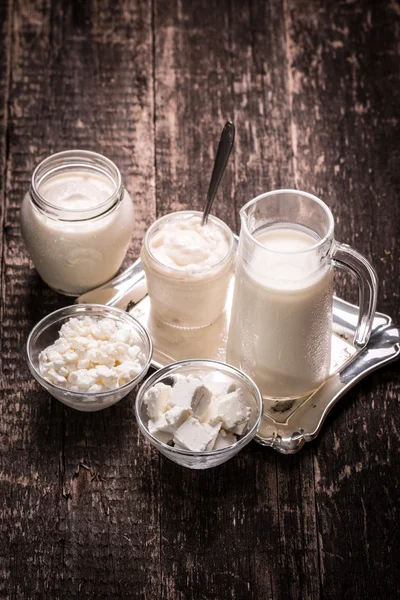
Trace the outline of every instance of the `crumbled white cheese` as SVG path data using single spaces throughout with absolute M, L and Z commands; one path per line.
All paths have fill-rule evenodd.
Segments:
M 216 381 L 206 376 L 202 378 L 191 375 L 176 375 L 170 378 L 171 385 L 161 382 L 152 387 L 146 394 L 144 400 L 147 406 L 149 432 L 162 442 L 172 444 L 177 448 L 193 451 L 200 451 L 218 449 L 230 446 L 237 441 L 237 437 L 244 434 L 251 414 L 251 410 L 246 403 L 243 390 L 231 381 Z
M 109 318 L 101 318 L 86 316 L 70 318 L 61 328 L 58 339 L 39 354 L 39 369 L 42 376 L 53 384 L 71 391 L 80 392 L 98 393 L 119 388 L 133 379 L 139 374 L 143 367 L 145 359 L 140 338 L 136 331 L 126 323 Z

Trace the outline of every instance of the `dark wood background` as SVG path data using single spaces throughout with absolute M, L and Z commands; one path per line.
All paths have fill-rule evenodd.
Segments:
M 295 186 L 319 195 L 332 207 L 339 240 L 352 244 L 374 262 L 380 278 L 379 308 L 399 322 L 400 237 L 399 168 L 399 5 L 396 1 L 316 0 L 73 0 L 0 0 L 0 104 L 1 292 L 2 399 L 0 405 L 0 598 L 199 600 L 250 599 L 387 599 L 398 598 L 400 557 L 399 531 L 400 467 L 399 368 L 394 364 L 366 379 L 333 409 L 318 439 L 295 456 L 283 457 L 254 443 L 227 464 L 207 472 L 187 471 L 160 457 L 139 434 L 134 417 L 134 394 L 104 412 L 84 414 L 67 409 L 39 388 L 28 372 L 23 348 L 29 331 L 41 317 L 70 301 L 54 294 L 40 281 L 27 256 L 19 231 L 19 208 L 35 165 L 50 153 L 76 147 L 99 151 L 116 161 L 136 205 L 136 227 L 126 266 L 138 255 L 143 233 L 156 216 L 185 207 L 202 208 L 219 133 L 227 117 L 234 120 L 237 130 L 235 149 L 214 209 L 237 231 L 239 207 L 257 194 L 273 188 Z M 340 284 L 339 294 L 354 298 L 349 285 Z

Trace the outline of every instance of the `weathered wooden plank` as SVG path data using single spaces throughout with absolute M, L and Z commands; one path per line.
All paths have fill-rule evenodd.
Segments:
M 155 65 L 156 87 L 156 154 L 157 176 L 157 215 L 187 208 L 203 210 L 218 141 L 225 121 L 232 117 L 233 109 L 230 87 L 230 56 L 228 44 L 229 21 L 226 2 L 219 3 L 212 12 L 204 2 L 166 2 L 161 0 L 155 3 L 155 23 L 156 43 Z M 226 219 L 231 226 L 235 223 L 231 206 L 233 194 L 232 183 L 232 161 L 227 169 L 214 205 L 212 212 Z
M 4 1 L 0 3 L 0 25 L 1 29 L 0 33 L 1 37 L 0 50 L 0 63 L 2 66 L 2 74 L 0 78 L 0 228 L 3 229 L 4 217 L 4 203 L 5 185 L 6 165 L 8 149 L 7 127 L 8 119 L 9 88 L 10 80 L 11 47 L 12 41 L 11 34 L 12 12 L 11 2 Z M 1 234 L 0 239 L 0 255 L 2 258 L 3 237 Z
M 296 178 L 298 186 L 315 192 L 328 202 L 334 213 L 338 239 L 352 244 L 373 261 L 381 281 L 378 307 L 399 320 L 398 286 L 399 268 L 398 240 L 400 217 L 398 201 L 399 181 L 392 166 L 398 161 L 399 76 L 398 72 L 399 14 L 395 3 L 353 2 L 293 2 L 289 0 L 285 3 L 288 37 Z M 320 438 L 315 444 L 315 478 L 320 550 L 322 593 L 324 598 L 353 597 L 362 598 L 395 597 L 399 591 L 398 572 L 398 545 L 395 541 L 395 518 L 399 492 L 399 445 L 397 400 L 399 387 L 399 369 L 394 365 L 366 380 L 340 402 L 325 425 Z M 338 277 L 339 294 L 348 295 L 347 282 L 343 285 Z
M 7 128 L 9 107 L 11 55 L 12 38 L 11 34 L 12 20 L 12 8 L 10 2 L 0 2 L 0 63 L 2 66 L 2 73 L 0 79 L 0 233 L 0 280 L 2 279 L 3 269 L 3 238 L 4 224 L 5 202 L 5 186 L 7 157 L 9 149 L 8 145 Z M 2 341 L 0 337 L 0 382 L 2 377 Z
M 290 82 L 288 78 L 287 34 L 284 7 L 279 0 L 266 2 L 233 3 L 231 40 L 233 53 L 233 71 L 235 110 L 238 132 L 235 156 L 235 191 L 238 206 L 263 192 L 280 188 L 290 188 L 296 186 L 296 177 L 290 96 Z M 299 457 L 272 457 L 270 449 L 261 449 L 257 454 L 257 498 L 248 498 L 248 518 L 253 524 L 253 531 L 259 531 L 257 543 L 252 551 L 254 558 L 254 598 L 318 598 L 320 589 L 318 546 L 314 494 L 313 451 L 307 447 Z M 268 499 L 267 486 L 275 491 Z M 276 482 L 270 482 L 273 470 L 276 474 Z
M 396 133 L 398 97 L 396 5 L 390 2 L 313 2 L 281 0 L 218 3 L 212 10 L 205 2 L 123 2 L 32 2 L 17 0 L 12 19 L 8 3 L 0 3 L 1 24 L 0 59 L 7 67 L 0 75 L 0 108 L 9 105 L 10 119 L 6 138 L 7 110 L 0 113 L 0 167 L 7 175 L 4 247 L 2 341 L 4 362 L 0 411 L 0 505 L 2 541 L 0 545 L 0 595 L 12 598 L 216 598 L 283 598 L 394 597 L 398 591 L 398 544 L 395 537 L 399 474 L 397 397 L 398 367 L 390 367 L 368 379 L 346 397 L 331 414 L 320 438 L 296 457 L 282 457 L 254 444 L 221 468 L 201 473 L 183 470 L 150 450 L 134 424 L 133 395 L 104 413 L 84 415 L 65 409 L 36 388 L 24 364 L 23 347 L 28 331 L 40 317 L 69 300 L 59 298 L 43 286 L 26 258 L 18 228 L 18 208 L 34 165 L 48 153 L 73 145 L 99 150 L 116 160 L 137 205 L 137 228 L 128 261 L 137 255 L 143 231 L 155 215 L 155 170 L 157 166 L 157 214 L 188 207 L 202 208 L 220 130 L 226 119 L 233 116 L 237 127 L 236 146 L 214 209 L 236 229 L 238 208 L 248 199 L 266 189 L 295 185 L 318 194 L 333 207 L 339 239 L 350 242 L 374 260 L 381 278 L 380 308 L 398 317 L 398 244 L 399 222 Z M 152 18 L 156 52 L 152 57 Z M 13 58 L 8 72 L 11 36 Z M 153 115 L 153 91 L 156 96 L 156 111 Z
M 65 409 L 39 389 L 28 373 L 23 348 L 29 330 L 40 317 L 70 300 L 57 297 L 42 284 L 29 263 L 19 232 L 18 211 L 32 171 L 39 160 L 52 152 L 73 147 L 82 147 L 99 151 L 113 158 L 122 171 L 124 183 L 134 198 L 136 209 L 134 240 L 126 264 L 137 255 L 144 230 L 155 214 L 151 3 L 110 2 L 106 0 L 91 3 L 31 2 L 20 0 L 14 6 L 9 142 L 6 197 L 2 332 L 4 367 L 4 400 L 1 405 L 1 508 L 4 526 L 1 548 L 7 592 L 9 598 L 40 597 L 102 598 L 133 597 L 156 598 L 159 584 L 156 577 L 159 544 L 157 475 L 158 465 L 147 460 L 148 446 L 138 434 L 134 418 L 134 394 L 106 414 L 84 415 Z
M 1 286 L 3 289 L 4 271 L 4 235 L 6 172 L 7 158 L 9 151 L 9 144 L 7 129 L 9 113 L 10 81 L 12 46 L 12 31 L 13 11 L 11 2 L 0 2 L 0 25 L 1 29 L 0 42 L 0 62 L 1 66 L 0 87 L 0 224 L 1 228 L 0 245 L 0 276 Z M 0 534 L 3 540 L 6 527 L 6 521 L 11 519 L 13 508 L 7 493 L 9 489 L 4 467 L 3 456 L 0 456 L 0 484 L 5 493 L 2 497 L 2 502 L 0 528 Z M 2 542 L 0 550 L 0 594 L 5 598 L 10 584 L 10 580 L 12 576 L 9 561 L 9 550 L 6 544 Z M 3 336 L 0 334 L 0 405 L 4 405 L 5 393 L 4 395 L 5 381 L 3 373 L 4 366 L 3 355 L 4 349 Z M 6 432 L 3 418 L 0 422 L 0 431 L 2 436 Z M 1 322 L 4 317 L 4 305 L 1 301 Z
M 157 215 L 188 208 L 203 209 L 219 136 L 225 121 L 233 116 L 231 73 L 232 66 L 229 43 L 229 7 L 227 1 L 214 4 L 212 11 L 206 2 L 155 2 L 156 136 Z M 251 553 L 249 549 L 249 521 L 247 517 L 247 506 L 249 495 L 255 496 L 254 477 L 248 477 L 248 473 L 254 473 L 255 463 L 244 453 L 226 465 L 208 472 L 189 472 L 161 458 L 161 563 L 162 599 L 185 599 L 254 598 L 251 586 Z M 231 158 L 212 211 L 227 221 L 232 227 L 236 226 L 232 183 L 234 162 Z

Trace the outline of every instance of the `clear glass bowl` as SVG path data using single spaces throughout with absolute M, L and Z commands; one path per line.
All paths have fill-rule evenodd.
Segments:
M 186 360 L 173 363 L 161 369 L 148 378 L 138 391 L 135 408 L 137 421 L 142 432 L 152 445 L 156 447 L 164 456 L 181 465 L 193 469 L 205 469 L 217 466 L 227 461 L 235 455 L 254 438 L 261 422 L 263 413 L 263 401 L 259 390 L 252 380 L 246 375 L 234 367 L 218 361 L 197 359 L 195 360 Z M 157 383 L 170 376 L 177 373 L 185 375 L 191 374 L 199 376 L 212 374 L 215 381 L 224 381 L 229 380 L 238 384 L 243 390 L 246 402 L 251 409 L 251 415 L 246 429 L 243 435 L 238 438 L 237 442 L 226 448 L 199 452 L 194 452 L 180 449 L 168 445 L 153 436 L 148 429 L 148 421 L 147 408 L 144 399 L 146 392 Z
M 146 329 L 134 318 L 129 314 L 117 308 L 94 304 L 85 304 L 83 305 L 75 305 L 60 309 L 43 318 L 32 330 L 27 341 L 27 358 L 30 371 L 36 380 L 54 397 L 66 405 L 81 411 L 92 412 L 106 408 L 116 403 L 124 397 L 141 381 L 148 371 L 152 357 L 152 342 Z M 128 324 L 139 335 L 142 345 L 145 362 L 141 372 L 130 382 L 116 389 L 98 393 L 90 392 L 81 393 L 68 391 L 49 382 L 39 373 L 39 353 L 58 339 L 61 326 L 72 317 L 81 317 L 79 316 L 105 317 Z

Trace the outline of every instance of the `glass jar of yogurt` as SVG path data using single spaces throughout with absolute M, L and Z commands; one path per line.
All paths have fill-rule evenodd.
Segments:
M 213 323 L 224 312 L 230 280 L 234 272 L 235 254 L 235 244 L 232 232 L 224 222 L 213 216 L 209 216 L 206 226 L 201 225 L 202 213 L 197 211 L 183 211 L 169 214 L 157 220 L 148 230 L 145 236 L 141 253 L 141 258 L 147 281 L 153 316 L 163 322 L 178 328 L 193 329 L 204 327 Z
M 114 276 L 120 267 L 126 254 L 133 231 L 134 217 L 132 200 L 122 184 L 120 172 L 114 163 L 100 154 L 81 150 L 71 150 L 52 155 L 41 162 L 33 173 L 30 188 L 23 200 L 20 217 L 22 235 L 31 258 L 42 279 L 54 290 L 65 295 L 76 296 L 103 284 Z

